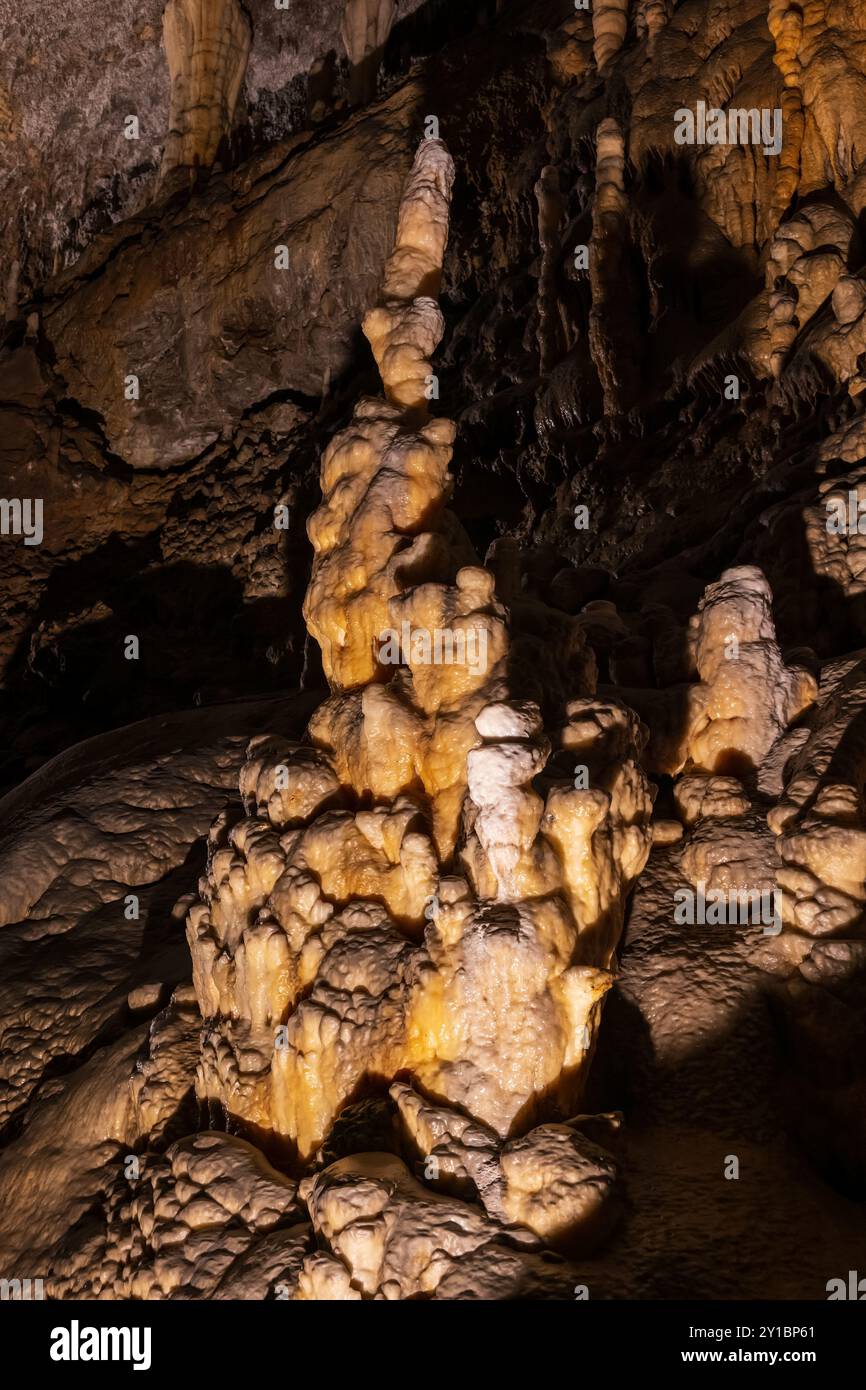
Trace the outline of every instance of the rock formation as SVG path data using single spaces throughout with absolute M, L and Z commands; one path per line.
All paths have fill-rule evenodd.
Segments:
M 598 71 L 603 72 L 621 47 L 625 37 L 628 23 L 628 0 L 597 0 L 592 7 L 592 20 L 594 41 L 593 52 Z
M 673 8 L 670 0 L 638 0 L 635 16 L 635 24 L 638 37 L 646 41 L 647 51 L 651 55 L 654 49 L 656 37 L 667 22 Z
M 240 783 L 255 817 L 215 830 L 203 903 L 191 911 L 189 936 L 204 1027 L 199 1093 L 243 1126 L 290 1142 L 304 1161 L 322 1144 L 341 1109 L 375 1077 L 407 1076 L 505 1140 L 553 1105 L 566 1115 L 578 1105 L 623 918 L 625 895 L 647 860 L 651 798 L 637 761 L 644 738 L 638 720 L 620 705 L 591 699 L 591 667 L 584 662 L 585 698 L 570 701 L 556 742 L 566 756 L 589 769 L 589 784 L 554 776 L 544 797 L 533 789 L 551 753 L 540 710 L 508 676 L 509 620 L 487 570 L 461 561 L 469 545 L 445 510 L 454 426 L 429 414 L 425 387 L 444 324 L 435 299 L 445 245 L 454 165 L 440 141 L 424 140 L 403 192 L 394 250 L 386 266 L 381 300 L 363 324 L 382 376 L 385 400 L 365 399 L 322 458 L 323 503 L 308 524 L 316 558 L 304 610 L 333 692 L 309 724 L 310 747 L 254 745 Z M 572 666 L 578 625 L 561 655 Z
M 377 74 L 383 51 L 396 15 L 396 0 L 346 0 L 340 31 L 345 50 L 352 69 L 351 90 L 353 102 L 360 105 L 370 100 L 375 95 Z
M 757 569 L 744 566 L 724 573 L 718 583 L 709 586 L 701 602 L 695 642 L 695 662 L 701 681 L 692 703 L 687 755 L 694 766 L 716 772 L 742 769 L 753 771 L 760 767 L 777 738 L 813 702 L 816 692 L 815 680 L 807 670 L 786 668 L 778 647 L 772 617 L 770 589 L 764 576 Z
M 628 250 L 628 203 L 625 188 L 625 153 L 622 133 L 614 117 L 606 117 L 599 125 L 596 135 L 596 179 L 589 263 L 592 305 L 589 321 L 589 340 L 604 392 L 605 414 L 615 419 L 633 403 L 636 385 L 634 355 L 634 307 L 624 303 L 623 286 Z
M 239 0 L 168 0 L 163 17 L 165 52 L 171 78 L 169 129 L 160 170 L 164 182 L 177 170 L 187 170 L 192 178 L 198 170 L 208 170 L 216 159 L 221 144 L 229 135 L 248 60 L 251 38 L 250 19 Z
M 563 205 L 557 168 L 550 165 L 543 168 L 535 188 L 538 207 L 538 236 L 541 253 L 541 264 L 539 276 L 539 326 L 538 333 L 539 371 L 542 376 L 546 375 L 562 354 L 564 326 L 560 318 L 562 312 L 557 295 L 557 273 L 561 241 Z

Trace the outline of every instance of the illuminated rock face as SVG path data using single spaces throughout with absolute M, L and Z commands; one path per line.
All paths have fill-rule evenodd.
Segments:
M 688 825 L 705 818 L 724 818 L 741 814 L 749 809 L 750 803 L 737 778 L 699 775 L 685 775 L 678 779 L 674 789 L 674 795 L 678 811 L 684 823 Z
M 811 732 L 793 764 L 781 798 L 767 816 L 769 827 L 777 835 L 777 850 L 783 866 L 779 872 L 783 920 L 812 935 L 820 936 L 849 931 L 860 923 L 866 900 L 866 815 L 863 802 L 864 741 L 861 716 L 864 673 L 862 661 L 855 661 L 844 671 L 821 706 Z
M 766 270 L 767 284 L 770 294 L 770 328 L 772 348 L 770 364 L 775 376 L 780 375 L 790 350 L 800 331 L 804 329 L 827 298 L 832 294 L 834 310 L 837 302 L 836 287 L 844 280 L 839 296 L 844 297 L 844 284 L 848 279 L 844 274 L 855 229 L 854 221 L 846 209 L 816 201 L 782 224 L 771 244 Z M 852 322 L 860 316 L 863 306 L 855 302 L 854 311 L 848 321 Z
M 507 1237 L 476 1208 L 433 1192 L 412 1177 L 400 1159 L 389 1153 L 365 1153 L 336 1162 L 323 1173 L 302 1180 L 301 1193 L 308 1206 L 319 1249 L 307 1257 L 293 1285 L 291 1297 L 299 1301 L 354 1300 L 365 1297 L 391 1300 L 434 1295 L 438 1298 L 485 1297 L 485 1285 L 498 1288 L 497 1297 L 507 1288 L 515 1296 L 530 1294 L 533 1283 L 548 1283 L 536 1252 L 538 1245 L 525 1230 Z
M 164 1155 L 152 1155 L 142 1161 L 133 1185 L 120 1178 L 107 1201 L 105 1246 L 87 1296 L 139 1299 L 261 1297 L 274 1273 L 269 1267 L 268 1233 L 279 1226 L 281 1269 L 300 1268 L 308 1247 L 308 1228 L 300 1223 L 286 1231 L 285 1224 L 295 1202 L 296 1184 L 274 1169 L 253 1146 L 232 1135 L 200 1133 L 174 1143 Z M 89 1271 L 71 1261 L 69 1272 L 57 1292 L 77 1296 Z M 234 1279 L 225 1277 L 234 1265 Z
M 240 781 L 249 817 L 214 829 L 203 901 L 191 910 L 188 931 L 204 1028 L 198 1091 L 237 1123 L 287 1143 L 305 1160 L 315 1151 L 348 1101 L 400 1074 L 494 1136 L 495 1147 L 549 1113 L 571 1114 L 579 1100 L 623 921 L 626 895 L 649 855 L 651 796 L 638 761 L 646 736 L 637 718 L 620 703 L 592 698 L 594 672 L 573 619 L 561 624 L 563 673 L 579 671 L 562 727 L 547 735 L 538 704 L 519 695 L 522 642 L 491 573 L 477 564 L 446 507 L 453 424 L 428 417 L 430 358 L 444 327 L 436 301 L 454 168 L 441 142 L 424 140 L 407 181 L 380 302 L 363 325 L 380 368 L 386 400 L 362 399 L 349 426 L 328 448 L 322 460 L 323 502 L 308 524 L 316 558 L 304 610 L 334 693 L 311 719 L 306 746 L 255 740 Z M 513 1212 L 534 1209 L 534 1177 L 518 1158 L 511 1189 Z M 560 1216 L 538 1216 L 539 1228 L 569 1226 L 568 1211 L 583 1212 L 584 1198 L 563 1196 Z M 566 1143 L 557 1162 L 582 1172 L 579 1147 Z M 557 771 L 545 772 L 553 745 L 559 751 Z

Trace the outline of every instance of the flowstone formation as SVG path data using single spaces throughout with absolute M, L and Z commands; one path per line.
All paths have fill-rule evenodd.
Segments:
M 454 1170 L 497 1216 L 564 1241 L 600 1208 L 613 1186 L 614 1162 L 573 1127 L 532 1125 L 576 1113 L 623 924 L 626 895 L 650 854 L 652 796 L 638 760 L 646 735 L 637 717 L 617 701 L 594 698 L 595 668 L 576 619 L 534 612 L 528 616 L 557 634 L 549 672 L 532 660 L 538 641 L 521 629 L 520 603 L 513 617 L 492 573 L 473 561 L 469 543 L 446 506 L 454 424 L 429 415 L 430 360 L 444 328 L 437 300 L 454 166 L 441 141 L 422 142 L 406 185 L 380 301 L 363 323 L 382 377 L 385 398 L 365 399 L 322 457 L 322 503 L 308 524 L 315 557 L 304 615 L 319 643 L 332 694 L 312 717 L 304 744 L 254 740 L 240 782 L 248 816 L 213 832 L 202 902 L 190 911 L 188 933 L 204 1026 L 198 1093 L 237 1126 L 310 1161 L 347 1104 L 400 1078 L 395 1093 L 407 1136 L 438 1178 L 443 1133 L 463 1151 L 469 1126 L 487 1157 L 487 1179 L 469 1159 Z M 508 566 L 500 555 L 500 589 L 508 589 Z

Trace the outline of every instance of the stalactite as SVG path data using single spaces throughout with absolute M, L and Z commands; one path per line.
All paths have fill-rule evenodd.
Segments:
M 628 0 L 594 0 L 592 7 L 592 21 L 594 40 L 593 52 L 598 71 L 602 73 L 622 47 L 628 26 Z
M 805 113 L 801 88 L 802 70 L 800 55 L 804 27 L 803 12 L 799 5 L 786 0 L 770 0 L 767 23 L 774 40 L 773 60 L 782 76 L 784 85 L 781 97 L 781 105 L 784 135 L 778 171 L 771 197 L 772 226 L 779 222 L 790 204 L 799 184 L 801 151 L 805 132 Z
M 540 375 L 546 376 L 561 354 L 563 347 L 560 311 L 556 291 L 556 274 L 557 260 L 561 250 L 561 229 L 563 208 L 558 169 L 554 166 L 548 165 L 543 168 L 535 186 L 535 192 L 538 208 L 538 234 L 541 253 L 538 286 L 538 331 L 537 335 Z
M 589 325 L 590 346 L 603 391 L 605 416 L 614 417 L 629 408 L 634 399 L 637 385 L 636 345 L 636 323 L 629 285 L 625 277 L 628 248 L 628 200 L 625 188 L 625 152 L 622 132 L 615 118 L 607 117 L 599 124 L 597 132 L 596 180 L 589 262 L 589 275 L 592 297 Z
M 638 38 L 646 42 L 648 55 L 652 56 L 657 36 L 667 23 L 672 13 L 674 0 L 638 0 L 635 18 L 635 25 Z
M 364 105 L 375 97 L 379 64 L 396 15 L 396 0 L 346 0 L 341 25 L 341 37 L 351 66 L 350 93 L 353 105 Z
M 163 15 L 164 41 L 171 82 L 169 129 L 161 167 L 161 179 L 166 182 L 175 170 L 206 170 L 215 163 L 222 141 L 229 135 L 246 70 L 252 37 L 250 21 L 239 0 L 169 0 Z

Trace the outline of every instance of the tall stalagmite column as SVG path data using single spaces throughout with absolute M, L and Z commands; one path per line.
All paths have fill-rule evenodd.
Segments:
M 422 141 L 404 192 L 381 298 L 363 323 L 382 377 L 385 398 L 363 399 L 321 460 L 322 503 L 308 524 L 316 558 L 303 612 L 319 643 L 332 693 L 311 720 L 305 745 L 255 739 L 240 781 L 248 816 L 234 826 L 216 826 L 202 902 L 190 912 L 189 934 L 204 1025 L 199 1093 L 254 1132 L 283 1137 L 307 1160 L 348 1102 L 401 1076 L 398 1105 L 415 1142 L 424 1149 L 416 1092 L 448 1115 L 474 1117 L 499 1145 L 550 1112 L 569 1115 L 578 1100 L 623 921 L 626 893 L 647 859 L 651 798 L 636 759 L 646 733 L 625 706 L 593 699 L 594 665 L 575 620 L 536 605 L 527 620 L 559 664 L 544 680 L 564 694 L 556 727 L 547 734 L 539 705 L 525 696 L 537 667 L 518 619 L 497 596 L 494 575 L 477 563 L 456 519 L 446 510 L 454 423 L 429 416 L 431 358 L 445 327 L 437 301 L 454 167 L 442 142 Z

